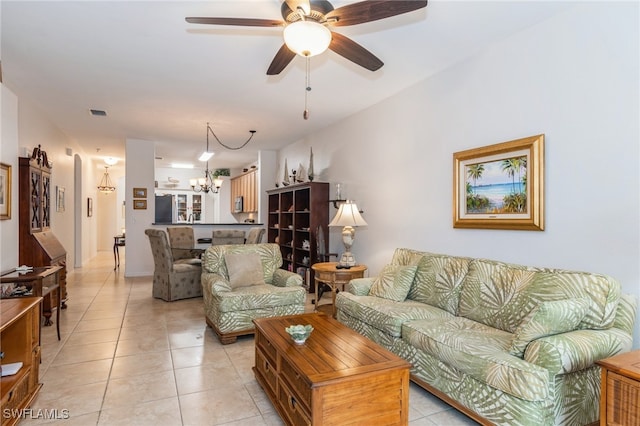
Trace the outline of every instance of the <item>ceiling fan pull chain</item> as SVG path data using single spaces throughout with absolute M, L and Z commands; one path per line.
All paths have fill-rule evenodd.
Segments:
M 306 59 L 305 87 L 305 108 L 303 114 L 303 118 L 307 121 L 309 117 L 308 102 L 308 97 L 310 90 L 311 92 L 310 81 L 310 56 L 307 56 Z

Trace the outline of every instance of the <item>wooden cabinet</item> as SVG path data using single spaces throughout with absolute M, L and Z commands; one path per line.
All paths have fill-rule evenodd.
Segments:
M 0 405 L 2 409 L 1 426 L 17 424 L 20 419 L 20 410 L 28 408 L 42 386 L 39 382 L 40 348 L 40 313 L 41 297 L 30 297 L 25 298 L 0 300 L 0 346 L 4 355 L 2 364 L 22 362 L 22 366 L 16 374 L 9 376 L 2 377 L 0 385 Z
M 595 362 L 602 368 L 601 379 L 600 425 L 623 426 L 640 426 L 640 350 L 617 355 L 613 357 Z
M 312 270 L 306 273 L 310 266 L 319 261 L 318 256 L 318 230 L 322 229 L 325 253 L 327 249 L 329 214 L 329 184 L 320 182 L 309 182 L 275 189 L 268 191 L 268 218 L 267 241 L 280 244 L 283 260 L 283 268 L 295 272 L 300 272 L 302 267 L 309 279 L 305 284 L 309 287 L 309 292 L 315 292 L 314 275 Z
M 258 198 L 257 194 L 258 182 L 258 174 L 256 168 L 244 174 L 233 178 L 230 180 L 231 186 L 231 213 L 241 213 L 235 210 L 235 201 L 238 197 L 242 197 L 243 201 L 242 206 L 242 213 L 253 213 L 258 211 Z
M 52 168 L 44 152 L 37 147 L 33 157 L 19 157 L 19 264 L 36 267 L 49 266 L 62 266 L 59 276 L 60 284 L 60 296 L 62 300 L 62 308 L 65 309 L 68 297 L 66 287 L 66 251 L 62 245 L 50 229 L 51 222 Z
M 42 160 L 22 157 L 19 160 L 19 186 L 20 200 L 19 207 L 20 225 L 26 232 L 30 233 L 45 231 L 50 228 L 51 210 L 51 193 L 52 189 L 51 180 L 51 170 L 52 168 L 46 159 Z M 23 216 L 25 220 L 22 221 Z

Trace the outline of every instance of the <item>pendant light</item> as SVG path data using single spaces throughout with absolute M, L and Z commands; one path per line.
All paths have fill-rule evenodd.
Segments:
M 100 192 L 107 194 L 109 194 L 115 191 L 115 189 L 116 189 L 111 180 L 108 171 L 108 166 L 105 166 L 105 171 L 103 176 L 98 187 L 97 187 Z

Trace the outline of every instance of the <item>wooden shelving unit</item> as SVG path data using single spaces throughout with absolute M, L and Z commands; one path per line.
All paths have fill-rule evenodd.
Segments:
M 327 249 L 328 243 L 329 201 L 329 184 L 321 182 L 309 182 L 268 190 L 268 218 L 267 241 L 279 244 L 283 259 L 283 268 L 295 272 L 304 270 L 305 282 L 310 292 L 315 292 L 313 271 L 309 269 L 311 265 L 319 261 L 317 250 L 317 237 L 318 227 L 322 228 L 325 239 L 325 253 Z

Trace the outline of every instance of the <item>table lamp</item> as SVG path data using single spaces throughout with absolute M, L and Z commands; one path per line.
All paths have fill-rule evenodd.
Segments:
M 343 227 L 342 234 L 342 238 L 345 250 L 340 259 L 338 266 L 340 268 L 349 268 L 356 265 L 355 259 L 350 250 L 355 238 L 355 231 L 354 227 L 362 226 L 366 226 L 367 224 L 361 215 L 356 204 L 352 201 L 348 200 L 340 205 L 337 213 L 329 225 L 330 227 L 341 226 Z

